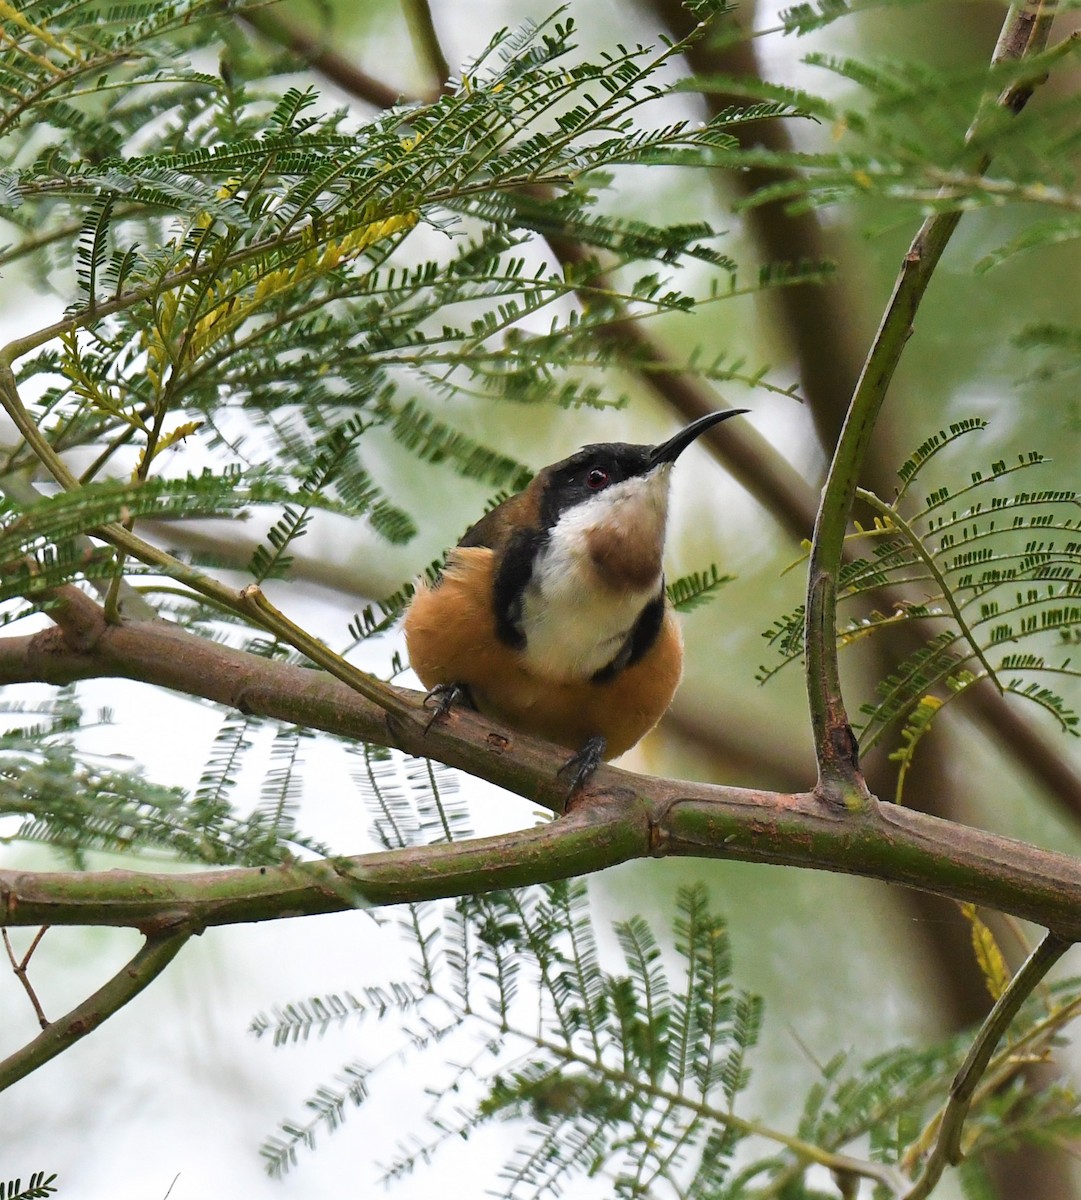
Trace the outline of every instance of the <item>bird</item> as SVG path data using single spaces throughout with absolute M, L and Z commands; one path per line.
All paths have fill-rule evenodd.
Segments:
M 727 408 L 694 420 L 658 446 L 615 442 L 585 445 L 568 457 L 541 469 L 525 489 L 505 499 L 474 524 L 451 550 L 433 583 L 418 581 L 403 624 L 408 658 L 436 710 L 426 729 L 461 703 L 515 730 L 540 737 L 574 752 L 561 770 L 570 772 L 572 797 L 603 761 L 621 756 L 655 726 L 669 706 L 682 675 L 683 647 L 678 621 L 666 593 L 662 561 L 666 535 L 671 470 L 681 452 L 709 428 L 749 410 Z

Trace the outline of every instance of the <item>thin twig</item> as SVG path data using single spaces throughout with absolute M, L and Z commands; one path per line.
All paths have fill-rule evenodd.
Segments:
M 951 1084 L 948 1100 L 940 1119 L 937 1139 L 920 1176 L 903 1200 L 923 1200 L 931 1194 L 948 1165 L 956 1165 L 962 1159 L 961 1138 L 964 1124 L 976 1089 L 993 1056 L 995 1049 L 1024 1002 L 1073 943 L 1049 931 L 1003 992 L 980 1028 L 966 1058 Z
M 733 1113 L 710 1104 L 607 1065 L 600 1055 L 589 1056 L 575 1052 L 572 1047 L 511 1027 L 508 1031 L 568 1063 L 578 1065 L 615 1083 L 665 1102 L 673 1109 L 682 1109 L 704 1119 L 735 1130 L 745 1136 L 758 1136 L 777 1143 L 789 1150 L 806 1166 L 813 1163 L 839 1173 L 872 1180 L 884 1186 L 898 1196 L 903 1189 L 903 1177 L 890 1165 L 857 1158 L 825 1149 L 815 1144 L 752 1120 L 739 1117 Z
M 7 928 L 2 931 L 4 944 L 15 975 L 19 980 L 27 993 L 41 1028 L 46 1029 L 49 1023 L 34 989 L 29 980 L 27 968 L 31 957 L 49 927 L 44 924 L 34 936 L 27 951 L 20 961 L 16 958 Z
M 978 640 L 961 612 L 952 589 L 939 569 L 934 557 L 927 549 L 923 541 L 909 523 L 901 516 L 897 510 L 884 502 L 872 492 L 862 488 L 856 488 L 856 496 L 872 508 L 902 534 L 920 560 L 924 563 L 940 590 L 943 599 L 950 609 L 962 636 L 968 643 L 989 678 L 1000 692 L 1004 694 L 1004 689 Z
M 0 1091 L 4 1090 L 64 1051 L 98 1027 L 143 990 L 168 966 L 190 935 L 188 930 L 175 931 L 148 937 L 136 955 L 103 986 L 58 1020 L 46 1025 L 41 1034 L 0 1063 Z

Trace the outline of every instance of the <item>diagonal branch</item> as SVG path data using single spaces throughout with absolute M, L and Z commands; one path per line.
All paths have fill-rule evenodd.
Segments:
M 238 11 L 237 16 L 263 37 L 297 55 L 310 67 L 317 70 L 348 93 L 378 108 L 389 108 L 401 101 L 409 102 L 410 98 L 360 68 L 330 47 L 324 40 L 315 38 L 294 23 L 282 18 L 277 11 L 260 4 Z
M 936 267 L 962 216 L 961 210 L 936 213 L 925 220 L 905 256 L 894 290 L 856 387 L 827 478 L 816 523 L 808 571 L 805 636 L 807 691 L 819 768 L 819 791 L 855 809 L 867 802 L 868 794 L 859 766 L 858 747 L 849 722 L 840 684 L 836 630 L 837 580 L 843 558 L 845 533 L 860 474 L 882 405 L 912 328 L 915 316 Z M 1043 48 L 1049 35 L 1051 19 L 1043 3 L 1033 5 L 1012 4 L 991 63 L 1020 59 Z M 1021 80 L 997 97 L 996 107 L 1019 113 L 1033 91 L 1035 80 Z M 966 138 L 970 144 L 982 127 L 988 108 L 977 114 Z M 990 158 L 983 156 L 978 169 L 985 170 Z
M 988 1068 L 997 1045 L 1027 998 L 1073 943 L 1049 932 L 1032 953 L 1001 995 L 980 1028 L 965 1060 L 951 1084 L 948 1101 L 941 1115 L 937 1140 L 920 1176 L 903 1200 L 924 1200 L 931 1195 L 947 1165 L 955 1165 L 962 1160 L 961 1136 L 972 1099 L 981 1078 Z
M 19 1050 L 0 1062 L 0 1091 L 4 1090 L 64 1051 L 97 1028 L 150 984 L 170 963 L 190 936 L 190 930 L 173 930 L 148 936 L 137 954 L 103 986 L 58 1020 L 47 1024 L 41 1033 Z
M 450 78 L 451 70 L 445 56 L 436 30 L 432 13 L 428 0 L 403 0 L 402 6 L 416 52 L 429 76 L 435 81 L 437 90 L 441 90 Z

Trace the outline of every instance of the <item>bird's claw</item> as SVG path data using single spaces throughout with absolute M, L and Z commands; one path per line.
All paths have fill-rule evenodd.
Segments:
M 571 783 L 567 795 L 567 803 L 571 801 L 575 795 L 589 780 L 604 760 L 607 739 L 599 735 L 588 739 L 579 751 L 570 758 L 558 771 L 558 776 L 571 775 Z
M 428 692 L 423 702 L 424 707 L 432 707 L 434 710 L 424 729 L 425 737 L 429 732 L 432 725 L 445 716 L 456 706 L 463 705 L 470 708 L 474 707 L 468 687 L 463 683 L 438 684 Z

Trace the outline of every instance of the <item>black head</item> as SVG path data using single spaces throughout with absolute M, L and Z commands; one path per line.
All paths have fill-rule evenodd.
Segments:
M 623 443 L 600 443 L 585 446 L 569 457 L 545 469 L 540 509 L 541 528 L 551 528 L 564 512 L 612 486 L 633 477 L 646 475 L 661 465 L 674 462 L 681 452 L 705 430 L 733 416 L 741 414 L 749 410 L 733 409 L 708 414 L 692 422 L 667 441 L 657 446 Z

